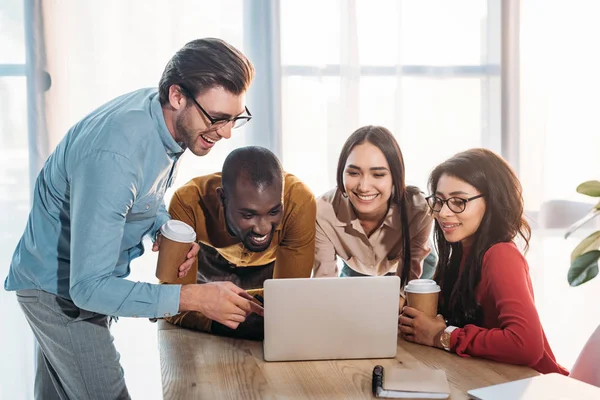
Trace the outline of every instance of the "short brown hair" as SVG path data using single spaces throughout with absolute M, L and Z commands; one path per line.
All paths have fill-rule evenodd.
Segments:
M 236 95 L 243 93 L 247 90 L 254 76 L 254 68 L 250 61 L 237 49 L 221 39 L 211 38 L 195 39 L 188 43 L 173 56 L 166 66 L 159 83 L 159 99 L 161 104 L 167 104 L 171 85 L 182 85 L 195 96 L 215 87 L 222 87 L 226 90 Z

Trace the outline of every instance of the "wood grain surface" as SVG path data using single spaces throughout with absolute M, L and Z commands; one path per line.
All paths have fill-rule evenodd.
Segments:
M 463 358 L 436 348 L 412 344 L 399 338 L 397 356 L 393 359 L 347 360 L 295 362 L 264 362 L 262 342 L 231 339 L 193 331 L 177 327 L 160 320 L 158 336 L 164 400 L 197 399 L 372 399 L 371 378 L 373 367 L 378 364 L 388 367 L 397 366 L 408 368 L 432 368 L 444 370 L 450 383 L 452 400 L 468 399 L 466 391 L 476 388 L 534 376 L 539 374 L 531 368 L 472 358 Z

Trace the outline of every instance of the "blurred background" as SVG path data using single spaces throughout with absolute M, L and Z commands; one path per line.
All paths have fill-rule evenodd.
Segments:
M 595 48 L 600 32 L 600 3 L 594 0 L 137 0 L 1 0 L 0 5 L 0 274 L 3 281 L 28 215 L 32 185 L 45 160 L 70 127 L 95 108 L 114 97 L 139 88 L 156 86 L 166 63 L 177 50 L 193 38 L 220 37 L 242 50 L 253 62 L 258 73 L 246 100 L 254 119 L 202 158 L 185 153 L 174 189 L 196 176 L 221 170 L 222 161 L 231 149 L 248 144 L 267 146 L 279 156 L 286 170 L 302 178 L 317 196 L 334 187 L 337 158 L 344 140 L 358 127 L 369 124 L 382 125 L 393 131 L 404 153 L 407 180 L 425 191 L 428 174 L 436 165 L 457 152 L 472 147 L 488 147 L 504 156 L 518 173 L 524 188 L 527 214 L 535 231 L 528 256 L 538 309 L 546 332 L 559 362 L 569 369 L 589 335 L 600 322 L 600 277 L 574 289 L 566 281 L 570 252 L 598 223 L 593 223 L 565 241 L 564 230 L 593 205 L 592 200 L 575 192 L 578 183 L 600 177 L 600 133 L 597 118 L 600 108 L 600 57 Z M 3 312 L 0 335 L 0 399 L 33 399 L 33 338 L 12 293 L 1 290 L 0 308 Z M 121 318 L 113 330 L 132 398 L 162 399 L 156 327 L 148 321 Z M 155 254 L 148 253 L 133 263 L 130 279 L 154 282 Z

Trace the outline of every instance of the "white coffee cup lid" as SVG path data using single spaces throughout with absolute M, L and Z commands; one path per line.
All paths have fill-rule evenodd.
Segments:
M 161 234 L 165 237 L 173 241 L 184 243 L 193 243 L 196 239 L 196 234 L 193 228 L 187 224 L 181 221 L 177 220 L 170 220 L 161 226 Z
M 415 279 L 408 282 L 408 283 L 405 287 L 405 292 L 416 293 L 435 293 L 440 292 L 440 288 L 434 280 L 428 279 Z

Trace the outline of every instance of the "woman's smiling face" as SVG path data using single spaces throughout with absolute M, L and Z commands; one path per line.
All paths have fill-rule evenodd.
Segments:
M 387 160 L 381 150 L 370 142 L 365 142 L 354 147 L 349 155 L 344 168 L 344 173 L 343 177 L 344 189 L 356 212 L 360 218 L 361 215 L 365 216 L 376 215 L 387 212 L 388 204 L 392 191 L 393 184 L 392 177 Z
M 485 214 L 486 208 L 486 204 L 484 196 L 467 202 L 464 206 L 464 211 L 457 213 L 452 211 L 445 202 L 440 211 L 433 213 L 436 220 L 442 230 L 447 241 L 453 243 L 460 242 L 464 245 L 471 245 L 473 236 L 477 231 Z M 453 197 L 465 200 L 481 194 L 477 189 L 468 183 L 455 177 L 443 174 L 438 181 L 435 196 L 443 200 Z

